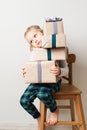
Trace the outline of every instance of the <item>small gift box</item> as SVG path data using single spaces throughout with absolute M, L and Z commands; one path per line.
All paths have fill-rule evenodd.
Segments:
M 30 57 L 32 57 L 28 60 L 33 61 L 41 61 L 54 60 L 66 60 L 67 56 L 67 48 L 65 47 L 61 48 L 55 48 L 57 49 L 49 48 L 46 49 L 42 48 L 33 48 L 31 54 L 30 52 Z
M 44 29 L 43 27 L 44 33 L 44 35 L 48 35 L 57 34 L 64 33 L 63 23 L 64 22 L 60 21 L 55 22 L 57 21 L 53 22 L 45 22 L 44 25 Z
M 24 77 L 26 85 L 28 83 L 56 83 L 58 79 L 58 76 L 54 76 L 54 75 L 50 73 L 50 67 L 53 65 L 55 65 L 55 61 L 44 61 L 46 62 L 42 61 L 37 61 L 39 62 L 35 61 L 37 62 L 30 62 L 26 63 L 25 68 L 26 74 L 25 75 L 25 79 Z
M 42 48 L 55 48 L 62 47 L 66 47 L 66 38 L 65 34 L 61 33 L 62 34 L 59 34 L 55 35 L 57 34 L 49 35 L 44 36 L 46 35 L 44 35 L 42 41 Z

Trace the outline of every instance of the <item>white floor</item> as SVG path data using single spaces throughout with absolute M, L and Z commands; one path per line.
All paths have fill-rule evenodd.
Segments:
M 36 124 L 34 125 L 35 124 L 31 124 L 25 125 L 27 124 L 23 125 L 18 124 L 20 125 L 16 124 L 10 124 L 12 125 L 8 124 L 0 124 L 0 130 L 37 130 L 37 128 Z M 46 130 L 59 130 L 57 129 L 62 130 L 71 130 L 71 126 L 50 126 L 46 127 Z

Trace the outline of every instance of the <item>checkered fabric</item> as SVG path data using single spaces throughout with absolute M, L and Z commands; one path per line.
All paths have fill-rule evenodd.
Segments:
M 60 90 L 61 82 L 61 80 L 60 80 L 56 83 L 52 83 L 48 84 L 44 83 L 38 84 L 39 83 L 35 84 L 32 84 L 28 85 L 27 89 L 25 91 L 21 97 L 20 99 L 20 103 L 25 110 L 32 116 L 34 117 L 32 118 L 37 118 L 41 115 L 40 114 L 38 110 L 33 103 L 36 98 L 39 98 L 47 107 L 48 108 L 49 108 L 51 112 L 53 112 L 57 109 L 57 105 L 55 100 L 53 96 L 53 92 L 54 93 Z

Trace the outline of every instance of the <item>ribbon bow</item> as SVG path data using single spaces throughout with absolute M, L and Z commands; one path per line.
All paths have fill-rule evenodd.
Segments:
M 54 17 L 53 19 L 48 17 L 48 18 L 45 19 L 45 22 L 55 22 L 62 21 L 62 18 Z

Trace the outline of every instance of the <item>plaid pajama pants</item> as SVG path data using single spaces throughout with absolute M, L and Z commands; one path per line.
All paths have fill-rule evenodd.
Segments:
M 57 109 L 57 105 L 55 100 L 53 96 L 53 92 L 54 93 L 60 90 L 61 82 L 61 81 L 60 79 L 57 83 L 53 83 L 49 84 L 43 83 L 39 84 L 41 83 L 37 84 L 39 83 L 35 84 L 30 84 L 27 88 L 23 94 L 20 99 L 20 103 L 25 110 L 32 116 L 34 117 L 32 118 L 37 118 L 41 115 L 40 114 L 38 110 L 33 103 L 35 98 L 39 98 L 46 106 L 46 107 L 50 109 L 51 112 L 53 112 Z

